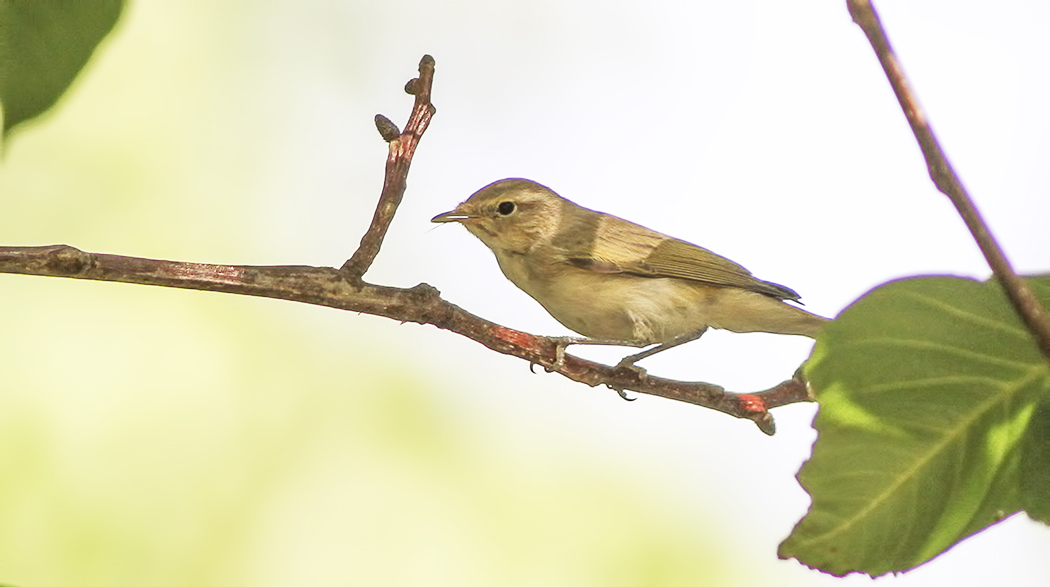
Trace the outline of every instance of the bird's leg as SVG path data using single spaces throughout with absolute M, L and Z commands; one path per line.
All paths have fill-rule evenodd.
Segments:
M 638 353 L 625 357 L 617 363 L 616 368 L 624 368 L 638 373 L 639 378 L 644 379 L 647 375 L 645 369 L 636 365 L 635 362 L 663 351 L 700 338 L 708 328 L 704 328 L 694 333 L 686 334 Z M 567 347 L 571 345 L 600 345 L 640 347 L 649 346 L 645 343 L 606 340 L 572 337 L 552 337 L 556 344 L 556 357 L 555 368 L 561 368 Z M 614 388 L 620 397 L 628 401 L 633 401 L 634 397 L 630 399 L 622 388 Z
M 556 357 L 555 368 L 560 367 L 563 363 L 567 347 L 571 345 L 598 345 L 621 346 L 629 346 L 639 348 L 648 345 L 644 343 L 636 343 L 621 341 L 595 339 L 576 337 L 550 337 L 556 343 Z
M 644 369 L 636 366 L 635 363 L 640 360 L 651 356 L 655 354 L 694 340 L 698 339 L 707 331 L 707 326 L 696 332 L 682 335 L 671 340 L 640 352 L 623 358 L 616 366 L 618 368 L 625 368 L 635 370 L 640 370 L 644 377 Z
M 647 343 L 606 340 L 586 338 L 570 337 L 552 337 L 556 344 L 556 357 L 555 368 L 561 368 L 567 347 L 574 344 L 583 345 L 600 345 L 641 347 L 648 346 Z M 614 388 L 621 398 L 628 401 L 633 401 L 633 398 L 629 398 L 621 387 L 618 389 Z M 645 370 L 632 364 L 628 368 L 640 373 L 640 377 L 645 377 Z

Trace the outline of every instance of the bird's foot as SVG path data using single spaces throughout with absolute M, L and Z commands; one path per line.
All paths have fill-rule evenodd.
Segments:
M 555 353 L 555 362 L 552 369 L 557 370 L 563 366 L 567 348 L 572 345 L 590 345 L 613 346 L 646 346 L 644 343 L 640 344 L 622 341 L 597 339 L 578 337 L 563 337 L 548 337 L 556 344 Z
M 644 383 L 647 378 L 647 371 L 642 367 L 635 365 L 636 355 L 631 355 L 620 360 L 615 367 L 618 370 L 624 369 L 634 373 L 640 383 Z M 629 398 L 622 387 L 613 387 L 621 398 L 627 401 L 633 401 L 638 398 Z

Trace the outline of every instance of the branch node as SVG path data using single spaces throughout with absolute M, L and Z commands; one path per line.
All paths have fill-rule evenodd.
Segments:
M 753 419 L 753 420 L 762 432 L 769 436 L 775 435 L 776 429 L 775 422 L 772 416 L 769 412 L 765 412 Z
M 82 251 L 74 247 L 66 245 L 58 245 L 52 249 L 46 259 L 46 265 L 48 269 L 62 275 L 77 276 L 87 273 L 91 267 L 90 256 Z
M 440 291 L 436 288 L 426 283 L 420 283 L 407 290 L 414 300 L 421 303 L 427 303 L 439 300 L 440 298 Z

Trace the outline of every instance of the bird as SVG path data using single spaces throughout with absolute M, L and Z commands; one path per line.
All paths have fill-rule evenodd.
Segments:
M 432 223 L 460 223 L 492 251 L 505 277 L 544 307 L 558 322 L 586 338 L 565 339 L 565 344 L 614 344 L 635 347 L 657 346 L 621 359 L 617 367 L 633 367 L 636 361 L 700 337 L 709 327 L 741 333 L 760 332 L 815 338 L 830 320 L 797 307 L 800 295 L 788 287 L 755 278 L 746 268 L 709 250 L 612 215 L 582 207 L 533 180 L 509 177 L 486 185 L 450 211 L 434 216 Z M 565 346 L 559 346 L 559 363 Z

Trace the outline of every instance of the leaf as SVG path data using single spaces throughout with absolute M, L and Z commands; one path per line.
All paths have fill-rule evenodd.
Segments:
M 1047 505 L 1046 484 L 1033 489 L 1030 483 L 1042 483 L 1050 463 L 1046 442 L 1048 423 L 1032 427 L 1036 406 L 1050 397 L 1050 369 L 996 283 L 946 277 L 924 277 L 893 282 L 873 290 L 845 310 L 822 334 L 805 369 L 820 406 L 814 425 L 819 434 L 811 457 L 797 477 L 814 501 L 809 511 L 779 548 L 779 555 L 838 576 L 860 571 L 873 576 L 910 569 L 935 557 L 960 540 L 1031 504 Z M 1029 278 L 1044 304 L 1050 305 L 1050 277 Z
M 1050 524 L 1050 398 L 1043 398 L 1036 408 L 1022 449 L 1020 478 L 1021 505 L 1031 518 Z
M 6 135 L 13 127 L 40 114 L 53 106 L 87 62 L 101 40 L 112 30 L 124 5 L 123 0 L 0 0 L 0 107 L 3 123 L 2 134 Z

